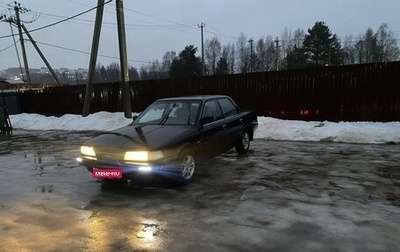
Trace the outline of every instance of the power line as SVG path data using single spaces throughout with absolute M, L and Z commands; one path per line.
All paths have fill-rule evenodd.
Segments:
M 147 24 L 127 24 L 129 23 L 125 24 L 127 30 L 128 29 L 150 29 L 154 30 L 159 29 L 177 29 L 177 27 L 173 27 L 165 25 L 157 24 L 153 23 Z M 43 17 L 53 19 L 65 19 L 68 17 L 56 15 L 39 12 L 38 13 Z M 77 22 L 75 22 L 81 24 L 88 23 L 93 24 L 94 22 L 93 20 L 77 18 L 71 21 L 80 21 L 83 23 Z M 118 24 L 115 22 L 102 22 L 102 25 L 106 25 L 115 26 Z
M 183 27 L 192 29 L 197 30 L 195 27 L 196 26 L 188 25 L 184 24 L 173 21 L 172 21 L 162 18 L 154 16 L 141 12 L 137 11 L 127 8 L 124 9 L 127 11 L 133 12 L 147 17 L 148 17 L 170 23 Z
M 19 42 L 19 40 L 9 46 L 7 46 L 7 47 L 0 50 L 0 53 L 7 50 L 12 47 Z
M 227 35 L 223 33 L 217 29 L 212 26 L 209 25 L 207 26 L 216 32 L 208 31 L 208 32 L 216 35 L 220 35 L 227 38 L 234 39 L 236 40 L 238 38 L 230 35 Z
M 64 22 L 68 21 L 77 17 L 83 15 L 96 9 L 100 7 L 98 5 L 87 10 L 72 16 L 64 19 L 57 22 L 40 27 L 32 30 L 29 32 L 34 32 L 40 30 L 54 26 Z M 105 5 L 111 2 L 113 0 L 110 0 L 106 2 L 102 5 Z
M 165 28 L 172 29 L 177 29 L 177 27 L 173 27 L 154 23 L 149 21 L 137 19 L 138 18 L 133 19 L 138 20 L 144 22 L 149 23 L 152 25 L 138 24 L 126 24 L 126 28 L 128 29 L 141 28 L 145 29 L 152 28 L 153 30 L 158 29 L 167 29 Z M 124 10 L 130 12 L 136 13 L 141 15 L 144 16 L 170 23 L 177 25 L 179 27 L 190 28 L 194 30 L 196 29 L 194 25 L 189 25 L 180 23 L 162 18 L 151 15 L 131 9 L 124 7 Z M 72 3 L 79 4 L 85 6 L 89 6 L 76 1 L 70 0 L 66 0 Z M 116 25 L 116 23 L 111 23 L 103 22 L 103 24 Z M 128 18 L 132 19 L 132 17 L 128 16 L 125 17 Z M 114 6 L 116 5 L 112 4 L 110 5 Z M 93 22 L 95 21 L 91 21 L 89 22 Z
M 37 44 L 45 45 L 46 46 L 51 47 L 68 51 L 73 51 L 71 52 L 79 53 L 87 55 L 91 55 L 90 54 L 89 52 L 79 50 L 66 47 L 55 45 L 50 44 L 42 42 L 40 42 L 36 41 Z M 105 58 L 114 59 L 119 60 L 119 57 L 116 57 L 102 54 L 98 54 L 98 56 Z M 134 60 L 129 60 L 129 59 L 127 60 L 131 62 L 142 63 L 149 63 L 148 61 Z
M 37 31 L 54 26 L 59 24 L 73 19 L 79 16 L 83 15 L 96 9 L 100 7 L 98 5 L 87 10 L 72 16 L 66 18 L 61 20 L 44 26 L 34 29 L 33 29 L 28 32 L 33 32 Z M 8 35 L 4 36 L 0 36 L 0 39 L 5 38 L 11 37 L 14 35 Z M 112 0 L 108 0 L 108 1 L 103 4 L 105 5 L 109 3 L 113 1 Z

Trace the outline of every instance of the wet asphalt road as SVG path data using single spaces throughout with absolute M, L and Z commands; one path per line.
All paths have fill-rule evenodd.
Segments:
M 243 251 L 399 251 L 400 243 L 400 145 L 362 145 L 329 143 L 283 142 L 259 140 L 252 142 L 252 151 L 249 156 L 239 157 L 232 151 L 198 164 L 195 182 L 186 186 L 178 186 L 164 179 L 147 177 L 120 188 L 103 187 L 81 166 L 75 160 L 81 143 L 97 134 L 92 132 L 32 132 L 16 131 L 12 137 L 0 136 L 0 251 Z

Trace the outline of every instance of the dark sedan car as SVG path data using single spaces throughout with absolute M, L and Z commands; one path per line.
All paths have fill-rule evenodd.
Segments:
M 190 182 L 193 178 L 197 160 L 202 158 L 216 156 L 234 147 L 239 154 L 247 153 L 255 131 L 258 125 L 257 117 L 254 111 L 241 110 L 230 97 L 219 95 L 209 95 L 207 96 L 192 96 L 160 99 L 150 105 L 129 125 L 94 138 L 84 143 L 81 147 L 81 157 L 77 159 L 91 172 L 94 178 L 110 180 L 125 180 L 141 173 L 154 173 L 174 178 L 184 183 Z

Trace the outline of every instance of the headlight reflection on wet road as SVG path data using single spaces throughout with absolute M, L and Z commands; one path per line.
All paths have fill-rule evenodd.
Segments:
M 162 231 L 161 226 L 159 225 L 157 220 L 154 220 L 144 219 L 137 225 L 134 236 L 130 241 L 131 244 L 133 248 L 138 249 L 150 248 L 153 249 L 160 249 L 163 240 L 161 235 L 160 235 Z
M 142 239 L 147 243 L 151 243 L 155 241 L 157 235 L 158 237 L 160 229 L 160 228 L 158 224 L 151 223 L 151 224 L 146 223 L 142 223 L 143 228 L 137 231 L 136 236 L 137 238 Z
M 88 218 L 87 221 L 90 222 L 86 226 L 88 234 L 90 237 L 90 241 L 87 247 L 95 250 L 96 251 L 109 251 L 110 248 L 119 248 L 125 250 L 141 251 L 145 249 L 155 250 L 156 251 L 160 250 L 163 243 L 162 229 L 161 226 L 157 220 L 151 219 L 141 218 L 131 223 L 128 223 L 129 217 L 127 217 L 125 222 L 120 225 L 119 224 L 120 218 L 111 216 L 107 213 L 105 217 L 97 213 Z M 115 228 L 116 225 L 119 225 L 119 228 Z M 104 214 L 106 212 L 100 211 Z M 107 209 L 104 210 L 108 212 Z

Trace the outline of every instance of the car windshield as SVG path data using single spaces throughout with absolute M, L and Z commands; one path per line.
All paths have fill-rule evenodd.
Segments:
M 177 101 L 158 101 L 152 104 L 141 113 L 139 117 L 134 121 L 137 123 L 158 125 L 156 124 L 171 125 L 191 125 L 195 124 L 199 108 L 200 102 L 196 101 Z

